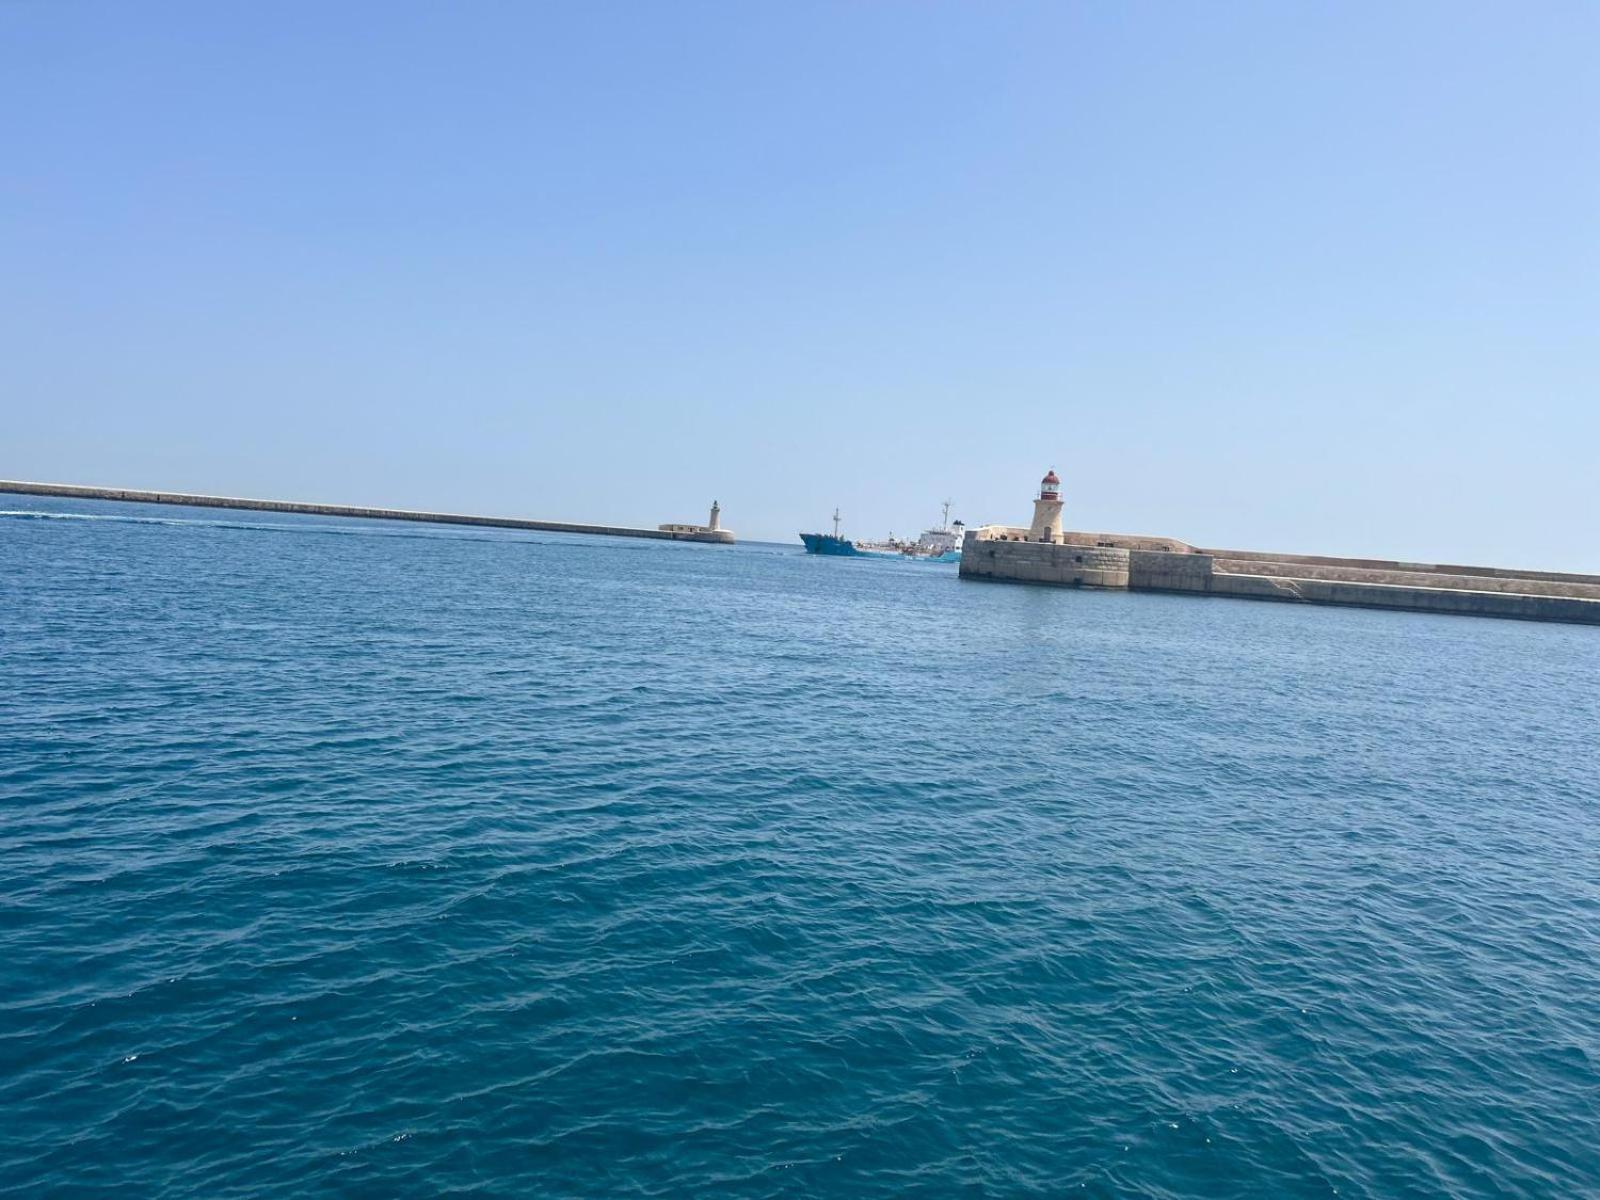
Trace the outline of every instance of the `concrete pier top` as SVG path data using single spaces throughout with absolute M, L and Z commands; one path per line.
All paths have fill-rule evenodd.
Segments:
M 400 509 L 204 495 L 197 494 L 24 481 L 0 480 L 0 493 L 148 503 L 310 515 L 404 521 L 581 534 L 631 537 L 732 545 L 736 539 L 730 530 L 693 526 L 666 526 L 650 529 Z

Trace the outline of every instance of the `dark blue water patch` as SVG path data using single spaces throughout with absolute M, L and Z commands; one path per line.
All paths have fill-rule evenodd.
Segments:
M 518 1195 L 1583 1196 L 1600 1180 L 1599 637 L 1589 628 L 965 584 L 946 569 L 805 559 L 797 547 L 713 547 L 327 520 L 27 499 L 0 519 L 0 1195 Z

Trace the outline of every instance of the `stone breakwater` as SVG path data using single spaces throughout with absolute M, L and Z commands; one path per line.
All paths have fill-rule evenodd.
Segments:
M 735 543 L 732 531 L 695 526 L 674 526 L 651 529 L 373 507 L 216 496 L 63 484 L 0 480 L 0 493 L 53 496 L 340 517 L 405 521 L 595 535 L 602 535 L 723 544 Z
M 1478 567 L 1197 548 L 1174 539 L 1064 531 L 1057 542 L 1027 541 L 1029 531 L 1020 527 L 985 526 L 966 533 L 960 568 L 961 578 L 1043 583 L 1061 586 L 1186 593 L 1266 600 L 1549 621 L 1600 624 L 1600 576 Z

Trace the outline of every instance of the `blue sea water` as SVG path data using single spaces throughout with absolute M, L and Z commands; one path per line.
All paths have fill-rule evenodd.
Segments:
M 713 547 L 0 497 L 0 1196 L 606 1196 L 1582 1197 L 1600 1192 L 1600 629 L 959 582 L 953 568 L 804 557 L 797 547 Z

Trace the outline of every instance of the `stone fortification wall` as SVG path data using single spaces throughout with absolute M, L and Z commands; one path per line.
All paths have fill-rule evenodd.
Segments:
M 1382 560 L 1327 556 L 1299 555 L 1271 552 L 1207 549 L 1203 551 L 1218 560 L 1239 561 L 1254 563 L 1265 562 L 1366 570 L 1397 571 L 1415 574 L 1427 574 L 1521 580 L 1537 580 L 1556 583 L 1591 584 L 1600 585 L 1600 575 L 1577 574 L 1450 564 L 1413 563 L 1397 560 Z
M 964 539 L 960 569 L 961 577 L 1048 583 L 1062 586 L 1124 589 L 1128 587 L 1129 551 L 1121 549 L 1021 541 L 980 537 L 981 531 L 970 531 Z
M 1062 586 L 1208 594 L 1246 599 L 1600 624 L 1600 577 L 1529 572 L 1525 575 L 1481 567 L 1469 573 L 1427 564 L 1230 552 L 1225 556 L 1198 550 L 1176 540 L 1072 532 L 1061 545 L 1015 540 L 1021 529 L 989 526 L 969 533 L 964 543 L 960 573 L 963 578 L 1047 583 Z
M 1189 544 L 1170 538 L 1067 530 L 1063 532 L 1060 544 L 1084 547 L 1195 553 L 1200 552 Z M 1029 527 L 986 525 L 970 531 L 968 535 L 981 540 L 1028 541 Z
M 1137 590 L 1204 592 L 1210 591 L 1213 572 L 1213 561 L 1210 556 L 1196 553 L 1171 553 L 1139 549 L 1130 554 L 1130 588 Z
M 1135 535 L 1070 531 L 1064 535 L 1064 540 L 1071 544 L 1105 548 L 1110 547 L 1138 551 L 1166 552 L 1183 554 L 1190 553 L 1200 553 L 1194 547 L 1177 539 Z
M 1258 575 L 1215 574 L 1212 578 L 1210 594 L 1241 598 L 1466 615 L 1593 624 L 1600 625 L 1600 600 L 1566 597 L 1481 591 L 1442 587 L 1422 587 Z
M 1468 575 L 1443 573 L 1436 570 L 1383 569 L 1340 565 L 1336 566 L 1265 559 L 1233 559 L 1215 558 L 1214 567 L 1218 573 L 1253 575 L 1324 581 L 1566 597 L 1600 600 L 1600 582 L 1552 582 L 1549 578 L 1522 577 L 1482 574 Z
M 1002 541 L 1021 541 L 1026 539 L 1028 528 L 1017 526 L 986 525 L 966 531 L 964 538 L 964 545 L 967 539 Z

